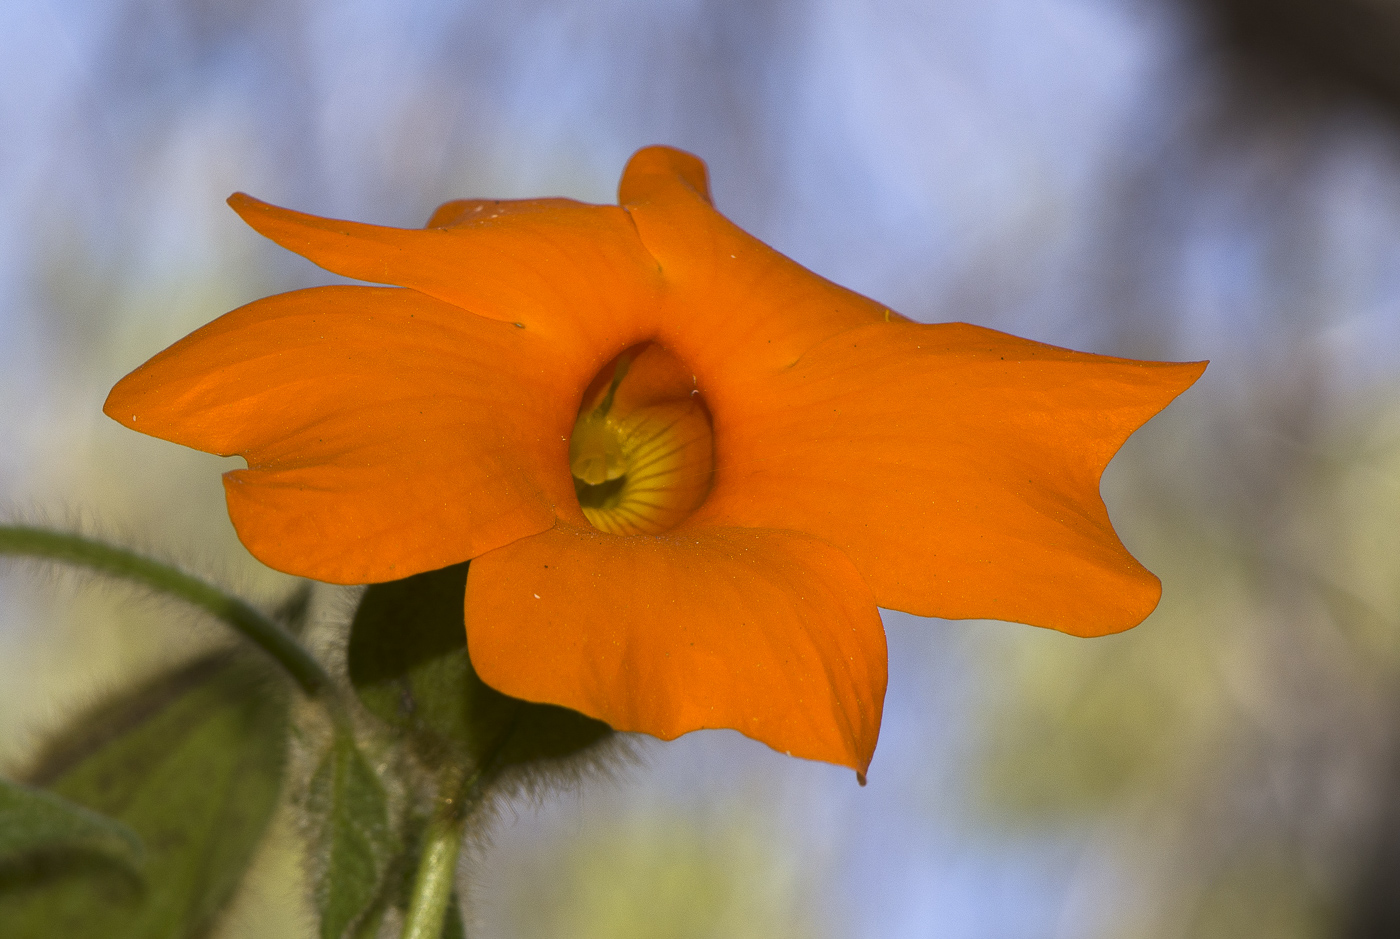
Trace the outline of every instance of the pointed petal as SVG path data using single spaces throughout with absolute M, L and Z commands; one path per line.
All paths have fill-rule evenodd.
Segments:
M 886 654 L 883 630 L 870 591 L 842 553 L 813 538 L 790 532 L 720 529 L 687 532 L 685 536 L 619 536 L 561 526 L 490 553 L 473 562 L 467 583 L 466 616 L 470 657 L 484 681 L 509 695 L 567 706 L 603 720 L 619 730 L 643 732 L 667 739 L 701 728 L 733 728 L 780 751 L 866 770 L 875 746 L 886 682 Z
M 635 223 L 642 242 L 659 265 L 666 285 L 663 312 L 655 338 L 695 370 L 705 395 L 724 387 L 732 375 L 788 366 L 813 345 L 854 326 L 885 320 L 886 307 L 817 276 L 734 225 L 710 205 L 704 164 L 691 154 L 665 147 L 650 147 L 638 152 L 627 165 L 618 190 L 624 207 Z
M 228 202 L 256 231 L 332 272 L 357 279 L 409 287 L 487 318 L 523 325 L 561 343 L 597 367 L 621 349 L 647 338 L 653 332 L 659 277 L 655 261 L 645 251 L 628 216 L 618 207 L 589 205 L 566 199 L 500 201 L 466 200 L 441 206 L 432 219 L 440 228 L 402 229 L 322 218 L 277 207 L 238 192 Z
M 475 316 L 409 289 L 326 286 L 270 297 L 233 311 L 175 344 L 122 380 L 106 400 L 105 412 L 128 427 L 198 449 L 247 458 L 249 468 L 225 474 L 230 514 L 243 542 L 257 558 L 282 571 L 333 582 L 364 583 L 399 578 L 465 560 L 554 525 L 556 504 L 574 502 L 567 466 L 567 442 L 577 401 L 592 372 L 570 372 L 551 343 L 529 330 Z
M 780 375 L 756 375 L 730 390 L 750 406 L 744 420 L 728 420 L 715 408 L 716 476 L 710 498 L 686 524 L 792 528 L 815 534 L 846 552 L 882 606 L 926 616 L 1009 619 L 1087 636 L 1119 631 L 1140 623 L 1156 606 L 1161 586 L 1125 549 L 1114 531 L 1098 491 L 1101 472 L 1128 436 L 1197 379 L 1205 365 L 1141 362 L 1077 353 L 962 324 L 920 325 L 895 320 L 852 330 L 816 348 Z

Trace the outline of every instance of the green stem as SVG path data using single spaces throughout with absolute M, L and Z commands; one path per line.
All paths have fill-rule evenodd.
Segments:
M 425 834 L 424 847 L 415 879 L 410 907 L 405 918 L 402 939 L 441 939 L 446 912 L 455 884 L 455 873 L 466 821 L 474 805 L 468 805 L 464 786 L 457 799 L 441 798 Z
M 514 732 L 520 717 L 520 708 L 518 703 L 515 711 L 476 769 L 461 780 L 451 766 L 441 777 L 438 803 L 425 835 L 425 846 L 419 865 L 401 939 L 441 939 L 446 910 L 455 884 L 455 871 L 467 819 L 483 800 L 487 788 L 497 776 L 507 743 Z
M 75 535 L 26 526 L 0 525 L 0 555 L 9 554 L 61 561 L 139 583 L 158 591 L 181 599 L 225 622 L 279 662 L 307 694 L 314 697 L 331 687 L 331 679 L 322 667 L 296 639 L 280 625 L 244 601 L 176 568 L 144 557 L 125 549 Z

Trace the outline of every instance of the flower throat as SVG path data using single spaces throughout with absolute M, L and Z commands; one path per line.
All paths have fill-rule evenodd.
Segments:
M 587 390 L 570 439 L 569 458 L 577 497 L 587 520 L 598 530 L 613 534 L 652 534 L 668 530 L 690 515 L 707 497 L 713 473 L 713 434 L 709 414 L 695 386 L 694 378 L 674 356 L 654 342 L 627 350 L 604 369 Z

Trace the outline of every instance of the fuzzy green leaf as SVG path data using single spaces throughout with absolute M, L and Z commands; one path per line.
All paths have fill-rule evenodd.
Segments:
M 352 934 L 355 939 L 377 939 L 389 907 L 386 899 L 382 894 L 371 906 L 360 919 Z
M 284 685 L 263 664 L 220 653 L 159 678 L 139 690 L 99 707 L 50 750 L 32 779 L 61 796 L 127 825 L 146 847 L 145 883 L 61 857 L 0 872 L 0 934 L 10 939 L 184 939 L 205 934 L 238 885 L 277 803 L 285 761 L 288 697 Z
M 593 747 L 612 733 L 608 725 L 563 707 L 525 702 L 497 692 L 479 679 L 467 655 L 463 611 L 468 565 L 463 564 L 367 588 L 353 621 L 348 651 L 350 677 L 362 701 L 371 712 L 410 737 L 430 766 L 458 760 L 479 767 L 490 753 L 498 767 L 556 761 Z
M 38 853 L 77 852 L 96 854 L 123 865 L 138 874 L 145 858 L 140 838 L 127 826 L 50 792 L 0 778 L 0 864 L 17 864 Z
M 395 845 L 389 825 L 387 799 L 379 778 L 348 734 L 337 734 L 312 781 L 309 808 L 318 827 L 316 856 L 321 860 L 316 875 L 316 899 L 321 918 L 320 936 L 324 939 L 339 939 L 349 934 L 373 912 Z

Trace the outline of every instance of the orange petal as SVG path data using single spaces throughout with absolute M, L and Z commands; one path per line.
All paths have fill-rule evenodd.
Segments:
M 588 359 L 593 371 L 623 348 L 650 337 L 654 329 L 659 279 L 655 260 L 645 252 L 627 215 L 618 207 L 589 205 L 562 198 L 492 202 L 474 200 L 446 204 L 433 217 L 442 228 L 402 229 L 322 218 L 273 206 L 240 193 L 229 198 L 230 205 L 258 232 L 330 271 L 361 280 L 409 287 L 487 318 L 522 324 Z
M 684 536 L 620 536 L 562 526 L 491 552 L 472 563 L 467 586 L 466 617 L 470 657 L 484 681 L 505 693 L 529 700 L 564 705 L 603 720 L 618 730 L 644 732 L 667 740 L 701 728 L 731 728 L 790 754 L 866 770 L 876 743 L 886 681 L 886 648 L 873 597 L 850 562 L 829 544 L 792 532 L 734 529 L 691 530 Z
M 709 186 L 708 170 L 703 160 L 690 153 L 672 147 L 657 145 L 641 149 L 630 158 L 619 184 L 618 201 L 620 205 L 648 201 L 659 193 L 664 193 L 679 184 L 688 188 L 708 204 L 713 204 Z
M 272 296 L 233 311 L 173 345 L 117 384 L 106 401 L 105 412 L 130 428 L 213 453 L 246 456 L 250 468 L 225 475 L 230 514 L 243 542 L 255 556 L 276 569 L 332 582 L 361 583 L 394 579 L 460 562 L 554 525 L 557 504 L 575 504 L 567 462 L 567 441 L 579 396 L 592 371 L 569 372 L 556 349 L 533 331 L 478 317 L 409 289 L 337 286 Z
M 643 243 L 659 265 L 665 282 L 664 307 L 655 338 L 694 370 L 707 399 L 733 375 L 788 366 L 813 345 L 854 326 L 885 320 L 887 308 L 815 275 L 738 228 L 709 204 L 703 163 L 689 154 L 666 147 L 650 147 L 638 152 L 627 165 L 618 191 Z
M 669 350 L 653 343 L 642 347 L 631 361 L 624 380 L 617 388 L 612 406 L 621 413 L 662 403 L 691 399 L 696 391 L 695 377 L 682 361 L 678 360 Z
M 1137 624 L 1154 609 L 1160 594 L 1160 583 L 1129 554 L 1115 534 L 1098 491 L 1102 470 L 1129 435 L 1197 379 L 1205 365 L 1141 362 L 1071 352 L 965 324 L 921 325 L 895 320 L 849 331 L 808 352 L 795 366 L 777 375 L 755 374 L 725 390 L 749 406 L 741 421 L 715 407 L 716 471 L 710 499 L 682 526 L 733 525 L 797 529 L 822 537 L 848 554 L 882 606 L 928 616 L 1014 620 L 1087 636 L 1119 631 Z

